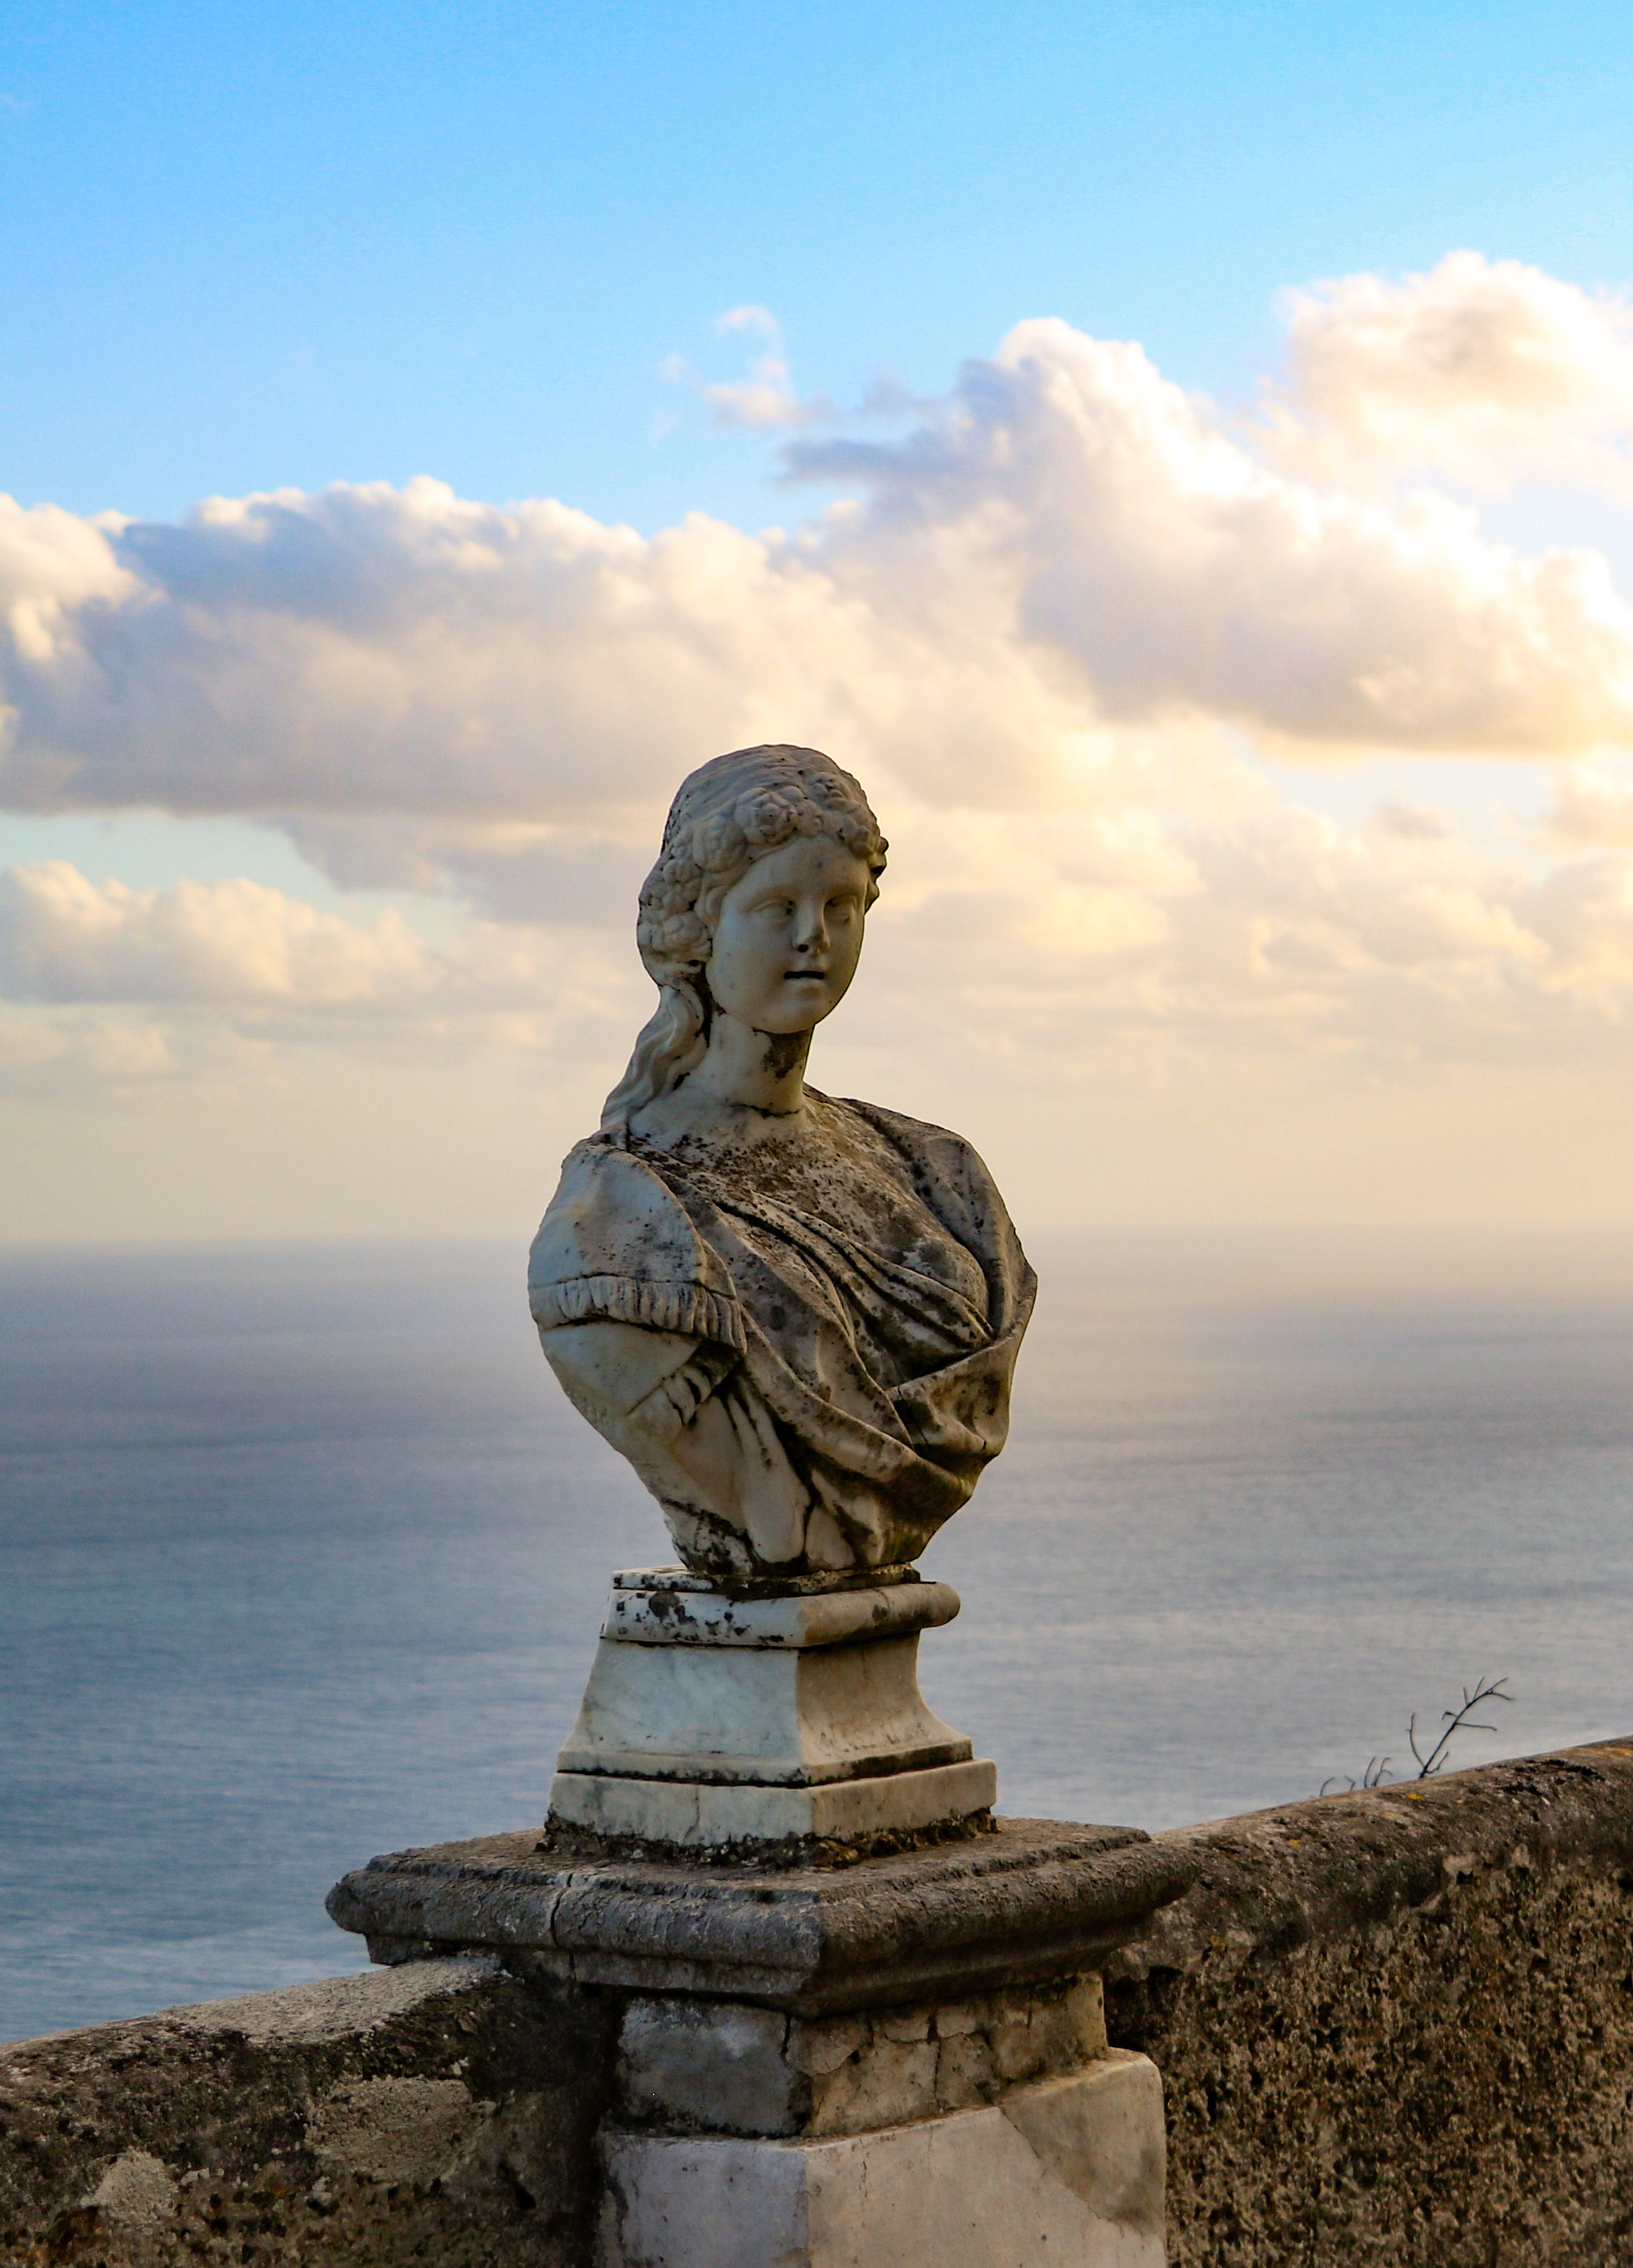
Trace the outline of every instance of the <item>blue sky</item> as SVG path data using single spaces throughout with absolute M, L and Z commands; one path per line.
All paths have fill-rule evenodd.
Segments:
M 649 530 L 698 505 L 749 521 L 787 513 L 762 438 L 718 435 L 661 370 L 671 355 L 722 378 L 741 366 L 742 342 L 712 333 L 721 310 L 756 301 L 780 317 L 800 386 L 851 400 L 880 367 L 928 392 L 1026 315 L 1057 314 L 1097 335 L 1142 339 L 1168 376 L 1233 396 L 1275 352 L 1275 296 L 1287 285 L 1358 269 L 1421 269 L 1459 244 L 1600 285 L 1622 277 L 1633 231 L 1629 11 L 1604 6 L 887 4 L 616 6 L 73 5 L 12 13 L 0 62 L 0 162 L 6 205 L 2 485 L 24 500 L 170 518 L 205 493 L 435 474 L 468 496 L 550 495 Z

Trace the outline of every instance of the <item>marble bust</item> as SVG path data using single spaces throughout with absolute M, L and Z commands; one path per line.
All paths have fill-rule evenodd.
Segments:
M 1005 1439 L 1011 1374 L 1036 1286 L 1001 1200 L 979 1155 L 958 1136 L 875 1105 L 829 1098 L 804 1082 L 812 1032 L 842 1001 L 855 973 L 887 847 L 861 786 L 818 750 L 771 744 L 719 756 L 682 783 L 639 905 L 638 946 L 661 997 L 595 1134 L 572 1150 L 529 1257 L 529 1301 L 547 1359 L 573 1404 L 629 1462 L 659 1503 L 685 1567 L 713 1580 L 849 1576 L 905 1566 L 964 1502 Z

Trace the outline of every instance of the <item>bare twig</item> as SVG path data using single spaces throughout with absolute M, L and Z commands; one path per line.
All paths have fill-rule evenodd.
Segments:
M 1370 1759 L 1359 1784 L 1363 1789 L 1369 1790 L 1383 1785 L 1389 1776 L 1387 1769 L 1392 1760 L 1387 1755 L 1380 1756 L 1375 1756 Z M 1354 1792 L 1357 1784 L 1353 1777 L 1335 1775 L 1322 1784 L 1319 1793 L 1324 1795 L 1329 1789 L 1341 1785 L 1346 1792 Z
M 1465 1686 L 1461 1708 L 1444 1712 L 1445 1729 L 1425 1758 L 1419 1748 L 1416 1736 L 1416 1719 L 1415 1712 L 1408 1727 L 1408 1740 L 1415 1760 L 1419 1764 L 1418 1778 L 1431 1777 L 1444 1768 L 1451 1741 L 1460 1729 L 1474 1729 L 1495 1732 L 1497 1727 L 1475 1722 L 1473 1711 L 1489 1701 L 1510 1702 L 1513 1697 L 1504 1690 L 1508 1682 L 1505 1677 L 1491 1681 L 1478 1680 L 1473 1693 Z
M 1477 1721 L 1473 1712 L 1491 1700 L 1507 1704 L 1514 1697 L 1505 1690 L 1507 1677 L 1492 1680 L 1479 1679 L 1472 1691 L 1463 1687 L 1461 1708 L 1444 1712 L 1444 1729 L 1426 1756 L 1419 1746 L 1415 1712 L 1408 1725 L 1408 1740 L 1419 1778 L 1433 1776 L 1444 1769 L 1453 1737 L 1465 1728 L 1495 1732 L 1498 1727 Z M 1375 1756 L 1368 1763 L 1358 1786 L 1364 1791 L 1378 1787 L 1393 1776 L 1388 1770 L 1392 1758 Z M 1358 1785 L 1353 1777 L 1337 1774 L 1323 1783 L 1319 1791 L 1322 1796 L 1334 1788 L 1353 1793 Z

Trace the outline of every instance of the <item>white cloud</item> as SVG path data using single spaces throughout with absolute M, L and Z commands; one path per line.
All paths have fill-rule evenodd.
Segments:
M 168 1034 L 155 1025 L 122 1022 L 111 1018 L 82 1019 L 0 1012 L 0 1094 L 24 1094 L 75 1099 L 97 1099 L 174 1082 L 184 1069 Z
M 886 884 L 863 982 L 834 1030 L 842 1045 L 869 1046 L 969 1065 L 991 1057 L 1020 1079 L 1068 1084 L 1124 1072 L 1157 1050 L 1223 1050 L 1396 1078 L 1475 1061 L 1594 1061 L 1633 1012 L 1633 856 L 1602 852 L 1541 872 L 1476 851 L 1432 812 L 1389 806 L 1356 828 L 1277 799 L 1260 784 L 1187 814 L 1133 810 L 1031 814 L 903 809 L 896 815 L 907 849 Z M 610 927 L 565 932 L 473 919 L 433 950 L 392 917 L 351 923 L 248 881 L 133 891 L 51 861 L 0 880 L 0 994 L 61 1012 L 51 1029 L 80 1031 L 86 1014 L 128 1004 L 149 1012 L 151 1075 L 196 1076 L 191 1031 L 215 1027 L 244 1042 L 433 1057 L 494 1047 L 566 1066 L 591 1056 L 614 1071 L 649 998 L 627 934 L 628 907 L 610 908 Z
M 113 514 L 86 520 L 48 504 L 26 511 L 8 496 L 0 495 L 0 631 L 18 668 L 71 670 L 78 647 L 75 625 L 85 611 L 93 607 L 139 603 L 144 593 L 140 578 L 118 562 L 113 544 L 124 523 Z M 4 697 L 4 681 L 0 679 L 0 701 Z
M 895 1033 L 982 1083 L 1005 1077 L 1040 1091 L 1104 1089 L 1211 1059 L 1210 1091 L 1224 1062 L 1256 1059 L 1300 1065 L 1313 1094 L 1326 1082 L 1436 1079 L 1473 1064 L 1570 1064 L 1592 1073 L 1622 1061 L 1633 1037 L 1633 858 L 1617 854 L 1568 861 L 1549 871 L 1487 857 L 1431 813 L 1387 806 L 1353 828 L 1262 792 L 1207 814 L 1140 822 L 942 820 L 934 853 L 945 883 L 914 902 L 907 920 L 879 921 L 853 1017 L 883 1051 Z
M 1294 307 L 1291 371 L 1270 446 L 1243 438 L 1127 343 L 1097 342 L 1054 320 L 1024 323 L 934 405 L 892 397 L 898 438 L 791 443 L 788 471 L 848 491 L 801 528 L 748 534 L 698 514 L 650 539 L 549 501 L 484 505 L 432 481 L 208 501 L 179 526 L 0 510 L 0 796 L 20 809 L 146 807 L 262 816 L 342 885 L 440 895 L 461 909 L 426 938 L 395 914 L 347 919 L 248 880 L 137 889 L 48 860 L 0 879 L 0 1083 L 111 1090 L 260 1077 L 278 1050 L 410 1062 L 492 1049 L 556 1079 L 617 1070 L 647 998 L 629 939 L 633 897 L 676 778 L 719 747 L 772 737 L 826 745 L 867 779 L 896 847 L 864 980 L 835 1041 L 958 1069 L 990 1058 L 1000 1085 L 1133 1081 L 1197 1054 L 1302 1065 L 1310 1079 L 1424 1080 L 1454 1065 L 1619 1062 L 1633 990 L 1633 795 L 1607 751 L 1633 739 L 1633 620 L 1595 553 L 1517 554 L 1445 497 L 1373 486 L 1376 469 L 1458 445 L 1521 468 L 1616 442 L 1623 314 L 1549 278 L 1464 256 L 1404 285 L 1351 277 Z M 1350 825 L 1303 806 L 1273 757 L 1346 762 L 1370 749 L 1425 760 L 1482 751 L 1559 772 L 1555 866 L 1524 845 L 1494 858 L 1430 789 Z M 721 325 L 782 353 L 772 316 L 744 306 Z
M 495 1049 L 515 1058 L 560 1058 L 588 1045 L 614 1052 L 642 1007 L 639 967 L 602 936 L 563 942 L 536 927 L 469 918 L 434 947 L 416 936 L 393 909 L 366 922 L 334 915 L 248 879 L 132 888 L 113 879 L 96 883 L 67 861 L 49 860 L 0 871 L 0 1092 L 85 1095 L 183 1085 L 225 1093 L 263 1083 L 278 1055 L 315 1049 L 378 1061 L 455 1060 Z
M 1548 822 L 1548 832 L 1557 841 L 1572 845 L 1633 846 L 1633 781 L 1615 769 L 1584 765 L 1565 768 L 1557 781 L 1554 806 Z
M 781 341 L 781 328 L 777 318 L 765 306 L 757 303 L 744 303 L 725 311 L 715 319 L 713 327 L 717 335 L 748 332 L 778 342 Z
M 682 357 L 670 357 L 663 372 L 669 382 L 689 384 L 710 407 L 715 424 L 726 430 L 768 431 L 830 422 L 839 415 L 833 403 L 824 397 L 802 398 L 796 393 L 779 320 L 769 310 L 757 304 L 745 304 L 724 312 L 713 322 L 716 335 L 750 334 L 765 341 L 765 351 L 755 358 L 745 379 L 728 381 L 707 381 Z
M 1522 556 L 1482 537 L 1474 514 L 1427 493 L 1394 502 L 1318 486 L 1267 466 L 1141 353 L 1046 320 L 1020 326 L 994 358 L 968 365 L 940 410 L 897 443 L 794 442 L 790 467 L 854 491 L 801 530 L 747 534 L 698 514 L 649 540 L 548 500 L 499 507 L 462 500 L 433 480 L 209 501 L 179 526 L 85 520 L 46 508 L 0 517 L 0 796 L 15 807 L 120 806 L 583 827 L 645 835 L 676 777 L 707 750 L 767 736 L 813 740 L 933 800 L 1040 805 L 1068 793 L 1108 731 L 1229 728 L 1292 753 L 1379 748 L 1570 755 L 1633 736 L 1633 618 L 1592 551 Z
M 1351 479 L 1369 468 L 1437 469 L 1482 490 L 1504 490 L 1529 477 L 1575 480 L 1633 500 L 1633 306 L 1619 296 L 1589 294 L 1533 267 L 1459 250 L 1429 272 L 1393 282 L 1372 274 L 1353 275 L 1289 297 L 1289 374 L 1268 404 L 1282 459 L 1317 480 Z
M 779 350 L 756 358 L 745 380 L 702 383 L 698 390 L 715 413 L 715 422 L 725 428 L 765 431 L 827 422 L 833 415 L 832 405 L 821 397 L 803 400 L 794 391 L 790 364 Z
M 1104 718 L 1208 714 L 1293 746 L 1554 754 L 1633 734 L 1633 620 L 1597 553 L 1553 551 L 1530 560 L 1482 538 L 1474 514 L 1428 493 L 1390 503 L 1323 490 L 1268 470 L 1225 434 L 1207 408 L 1162 379 L 1138 346 L 1097 342 L 1054 320 L 1020 325 L 994 361 L 968 368 L 942 418 L 898 444 L 793 444 L 788 455 L 796 472 L 869 482 L 874 506 L 830 544 L 837 572 L 884 600 L 891 581 L 961 593 L 966 609 L 1000 608 L 1043 671 L 1067 663 L 1081 700 Z
M 133 889 L 113 879 L 96 884 L 65 860 L 11 868 L 0 877 L 0 984 L 11 998 L 57 1002 L 299 1003 L 308 1007 L 373 1002 L 424 989 L 429 975 L 428 957 L 397 913 L 388 909 L 367 925 L 326 913 L 247 879 L 212 883 L 184 880 L 168 888 Z

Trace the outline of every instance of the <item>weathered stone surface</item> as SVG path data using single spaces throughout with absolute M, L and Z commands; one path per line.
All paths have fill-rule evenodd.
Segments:
M 957 1616 L 961 1603 L 956 1589 L 943 1582 L 924 1580 L 912 1568 L 890 1570 L 888 1582 L 869 1582 L 859 1575 L 788 1578 L 788 1587 L 768 1593 L 764 1584 L 720 1589 L 682 1568 L 662 1567 L 617 1571 L 600 1636 L 609 1642 L 801 1652 L 943 1628 Z
M 168 2264 L 233 2263 L 242 2268 L 312 2262 L 340 2268 L 393 2268 L 413 2260 L 447 2268 L 574 2268 L 588 2260 L 597 2186 L 590 2142 L 606 2097 L 617 2011 L 565 1986 L 525 1984 L 488 1960 L 447 1960 L 211 2005 L 0 2048 L 0 2260 L 6 2268 L 163 2268 Z
M 988 1760 L 973 1760 L 808 1786 L 728 1786 L 609 1773 L 555 1772 L 550 1786 L 550 1825 L 646 1845 L 670 1853 L 756 1853 L 791 1845 L 808 1847 L 841 1841 L 873 1849 L 882 1841 L 989 1817 L 997 1793 L 996 1767 Z
M 1608 2268 L 1633 2260 L 1633 1740 L 1299 1805 L 1158 1837 L 1193 1870 L 1193 1886 L 1107 1965 L 1110 2036 L 1153 2056 L 1164 2078 L 1170 2127 L 1170 2251 L 1175 2268 Z
M 1190 1865 L 1136 1830 L 1006 1820 L 980 1840 L 829 1870 L 632 1862 L 564 1863 L 539 1851 L 537 1834 L 501 1836 L 388 1855 L 347 1876 L 330 1896 L 329 1912 L 341 1926 L 365 1933 L 377 1959 L 395 1960 L 457 1947 L 501 1951 L 514 1966 L 631 1990 L 698 1992 L 812 2014 L 964 1994 L 1091 1970 L 1157 1905 L 1187 1886 Z
M 567 1395 L 655 1496 L 686 1566 L 730 1584 L 896 1568 L 916 1558 L 1004 1445 L 1010 1376 L 1036 1287 L 997 1191 L 976 1152 L 945 1130 L 806 1089 L 803 1075 L 813 1030 L 842 999 L 856 968 L 886 846 L 858 783 L 819 750 L 770 744 L 720 756 L 681 784 L 641 902 L 637 942 L 661 998 L 595 1135 L 572 1151 L 529 1256 L 529 1300 L 545 1353 Z
M 581 1707 L 558 1762 L 560 1772 L 624 1774 L 711 1784 L 802 1787 L 967 1761 L 972 1743 L 929 1712 L 918 1689 L 917 1647 L 921 1631 L 952 1621 L 961 1604 L 950 1585 L 921 1582 L 747 1601 L 725 1593 L 673 1588 L 659 1569 L 635 1587 L 629 1570 L 616 1579 Z
M 1099 1977 L 1084 1976 L 942 2004 L 932 2002 L 809 2020 L 741 2004 L 678 1998 L 631 1998 L 621 2030 L 615 2115 L 622 2124 L 670 2132 L 785 2137 L 856 2133 L 997 2102 L 1012 2087 L 1070 2075 L 1105 2053 L 1106 2043 Z

